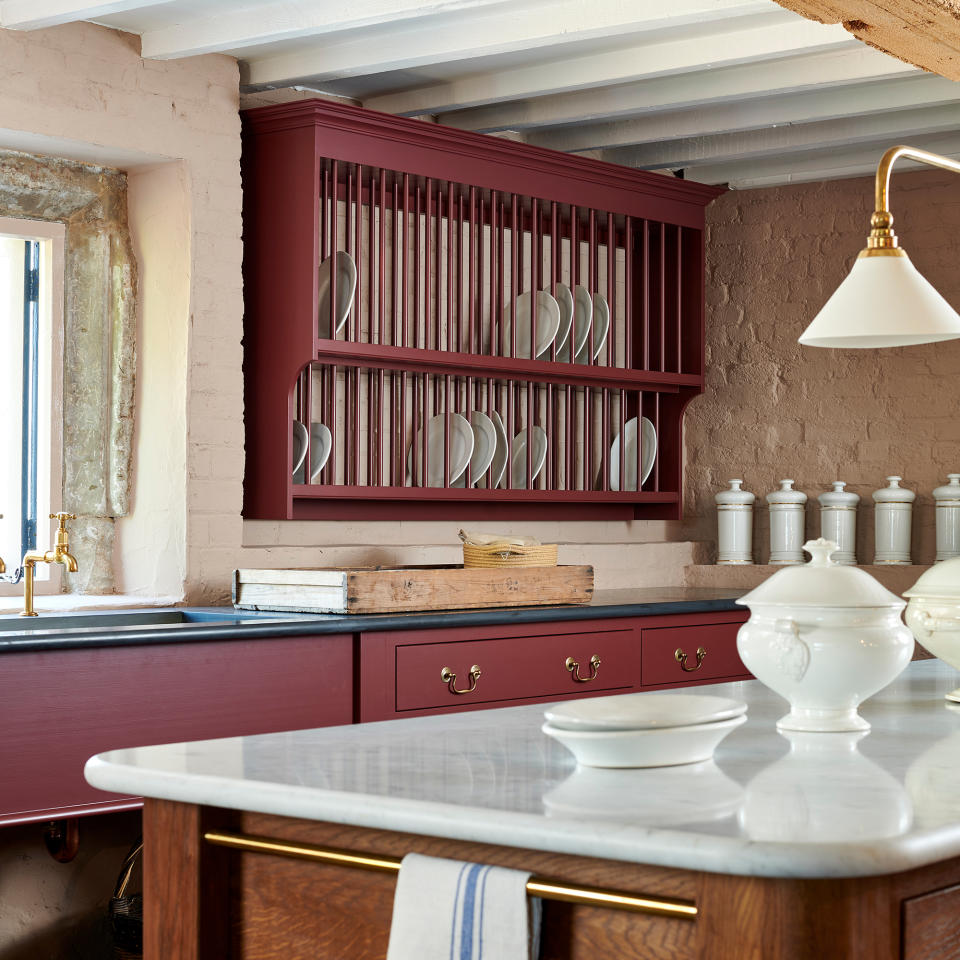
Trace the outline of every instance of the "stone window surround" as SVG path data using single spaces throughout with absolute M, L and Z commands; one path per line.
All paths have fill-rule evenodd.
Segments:
M 137 269 L 127 219 L 127 178 L 122 171 L 74 161 L 0 150 L 0 217 L 62 222 L 65 226 L 62 508 L 78 517 L 71 525 L 71 549 L 78 559 L 79 573 L 64 577 L 69 592 L 106 594 L 114 592 L 114 520 L 129 512 L 136 357 Z M 37 547 L 45 550 L 42 532 Z

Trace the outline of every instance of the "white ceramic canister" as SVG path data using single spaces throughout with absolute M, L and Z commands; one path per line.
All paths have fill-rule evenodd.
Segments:
M 949 483 L 932 491 L 936 504 L 936 561 L 943 561 L 960 556 L 960 474 L 953 473 L 947 475 Z
M 898 564 L 903 565 L 911 563 L 911 534 L 912 508 L 916 493 L 898 486 L 902 478 L 898 476 L 885 477 L 889 485 L 873 492 L 872 496 L 875 502 L 875 564 Z
M 820 731 L 869 730 L 869 725 L 857 712 L 858 705 L 894 680 L 910 661 L 914 649 L 913 636 L 900 618 L 906 603 L 860 568 L 838 565 L 829 558 L 836 549 L 835 543 L 821 539 L 803 545 L 813 559 L 806 565 L 781 569 L 737 602 L 751 608 L 750 620 L 738 631 L 737 648 L 743 662 L 758 679 L 790 702 L 791 711 L 777 722 L 778 730 Z
M 838 550 L 833 556 L 833 562 L 844 565 L 856 565 L 856 532 L 857 510 L 860 499 L 859 495 L 844 490 L 845 481 L 833 481 L 832 490 L 819 495 L 818 499 L 821 506 L 821 537 L 836 543 Z
M 794 479 L 780 480 L 780 489 L 765 496 L 769 506 L 770 538 L 770 550 L 769 563 L 779 565 L 804 563 L 803 552 L 805 517 L 806 494 L 793 489 Z
M 914 585 L 903 594 L 909 601 L 906 612 L 906 621 L 918 643 L 931 653 L 956 669 L 960 669 L 960 558 L 953 558 L 937 564 L 920 576 Z M 946 694 L 948 700 L 960 703 L 960 688 Z
M 743 479 L 733 479 L 728 481 L 730 485 L 729 489 L 721 491 L 715 495 L 718 518 L 718 564 L 752 564 L 753 505 L 755 500 L 755 494 L 741 489 Z

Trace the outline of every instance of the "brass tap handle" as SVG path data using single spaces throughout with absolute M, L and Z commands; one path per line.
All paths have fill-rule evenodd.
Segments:
M 60 549 L 66 549 L 69 545 L 69 537 L 66 524 L 68 520 L 76 520 L 78 516 L 65 512 L 58 512 L 49 514 L 49 519 L 54 519 L 58 521 L 58 525 L 56 544 Z
M 579 673 L 579 662 L 572 657 L 568 657 L 565 662 L 565 668 L 571 673 L 572 677 L 576 682 L 585 683 L 596 679 L 601 661 L 600 655 L 594 654 L 590 660 L 592 671 L 590 675 L 582 678 Z
M 471 667 L 469 672 L 470 682 L 470 686 L 465 689 L 456 689 L 457 674 L 448 667 L 443 667 L 441 671 L 441 678 L 443 682 L 447 684 L 449 690 L 452 694 L 461 695 L 472 693 L 476 689 L 478 680 L 482 672 L 480 667 L 476 664 Z
M 706 649 L 702 646 L 697 648 L 696 653 L 696 666 L 687 666 L 686 662 L 687 658 L 687 654 L 680 648 L 676 649 L 674 656 L 684 672 L 695 672 L 700 668 L 707 653 Z

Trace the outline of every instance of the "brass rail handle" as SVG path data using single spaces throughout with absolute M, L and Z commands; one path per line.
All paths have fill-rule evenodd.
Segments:
M 464 695 L 474 692 L 477 686 L 478 680 L 482 672 L 480 667 L 476 664 L 470 667 L 469 675 L 471 683 L 469 687 L 465 689 L 456 689 L 457 674 L 451 668 L 444 666 L 441 671 L 441 678 L 443 682 L 447 684 L 449 690 L 452 694 L 459 695 Z
M 565 662 L 565 668 L 571 673 L 573 678 L 576 682 L 585 683 L 596 679 L 601 661 L 599 655 L 594 654 L 590 660 L 592 671 L 590 676 L 582 677 L 579 674 L 579 662 L 572 657 L 568 657 Z
M 675 650 L 674 656 L 684 672 L 695 672 L 700 668 L 707 653 L 706 649 L 702 646 L 697 648 L 696 653 L 696 665 L 691 667 L 686 665 L 687 655 L 680 647 Z
M 532 875 L 526 886 L 527 894 L 545 899 L 592 905 L 694 921 L 699 913 L 695 902 L 670 898 L 652 897 L 611 889 L 575 885 Z M 401 866 L 400 858 L 308 844 L 273 840 L 266 837 L 215 831 L 208 831 L 203 834 L 205 842 L 213 845 L 254 853 L 264 853 L 389 873 L 398 873 Z

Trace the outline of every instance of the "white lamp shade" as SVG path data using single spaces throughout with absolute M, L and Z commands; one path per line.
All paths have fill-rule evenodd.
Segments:
M 917 270 L 906 255 L 859 257 L 849 273 L 799 339 L 802 345 L 836 348 L 870 348 L 902 346 L 945 340 L 960 337 L 960 316 Z

